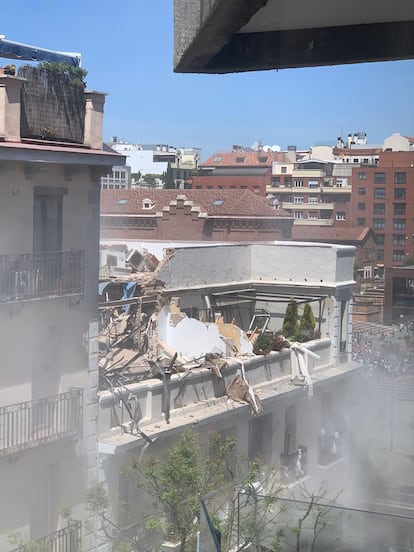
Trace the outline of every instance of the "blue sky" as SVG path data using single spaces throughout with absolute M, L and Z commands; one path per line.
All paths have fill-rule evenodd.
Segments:
M 105 140 L 114 135 L 134 143 L 167 143 L 172 145 L 202 147 L 204 159 L 214 151 L 231 149 L 232 144 L 250 145 L 260 139 L 265 144 L 278 144 L 283 148 L 292 143 L 303 149 L 318 143 L 333 143 L 342 129 L 343 135 L 360 130 L 367 131 L 369 143 L 381 143 L 385 137 L 395 132 L 414 135 L 413 91 L 414 87 L 414 61 L 408 61 L 222 75 L 173 74 L 173 0 L 125 0 L 116 3 L 108 0 L 21 0 L 21 2 L 3 2 L 0 30 L 8 39 L 57 50 L 82 52 L 84 66 L 88 71 L 88 88 L 106 91 L 108 95 L 105 110 Z

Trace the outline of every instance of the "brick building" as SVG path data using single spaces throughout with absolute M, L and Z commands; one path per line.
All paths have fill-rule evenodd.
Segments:
M 261 147 L 256 151 L 249 150 L 238 146 L 233 148 L 233 152 L 219 152 L 214 154 L 205 162 L 200 167 L 200 173 L 192 178 L 192 189 L 208 190 L 209 189 L 246 189 L 265 197 L 267 187 L 271 185 L 272 177 L 272 167 L 274 162 L 290 162 L 285 152 L 275 151 L 264 151 Z
M 101 190 L 101 239 L 204 241 L 219 241 L 230 242 L 284 240 L 291 238 L 293 219 L 286 211 L 272 209 L 265 201 L 249 190 L 177 190 L 132 189 L 128 190 Z
M 414 222 L 411 215 L 414 202 L 414 152 L 387 152 L 380 152 L 378 166 L 359 166 L 354 168 L 352 172 L 352 190 L 350 214 L 350 222 L 352 226 L 371 227 L 377 235 L 377 262 L 389 267 L 403 265 L 414 252 L 413 242 Z

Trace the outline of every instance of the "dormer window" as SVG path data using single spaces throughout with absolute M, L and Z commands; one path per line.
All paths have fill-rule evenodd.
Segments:
M 154 205 L 151 199 L 146 198 L 142 200 L 142 208 L 145 209 L 151 209 Z
M 239 163 L 243 163 L 245 161 L 245 157 L 236 157 L 236 162 Z

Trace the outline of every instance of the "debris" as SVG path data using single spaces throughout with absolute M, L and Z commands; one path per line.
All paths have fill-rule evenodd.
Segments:
M 237 375 L 232 381 L 227 388 L 226 392 L 229 398 L 237 402 L 247 402 L 250 406 L 253 413 L 257 415 L 262 411 L 262 407 L 261 402 L 258 396 L 253 392 L 251 387 L 243 379 L 240 375 Z

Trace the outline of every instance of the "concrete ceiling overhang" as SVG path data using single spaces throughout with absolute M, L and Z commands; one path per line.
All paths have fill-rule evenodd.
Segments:
M 218 73 L 330 65 L 414 58 L 414 0 L 348 0 L 344 3 L 337 0 L 228 0 L 175 0 L 174 18 L 175 36 L 175 72 Z

